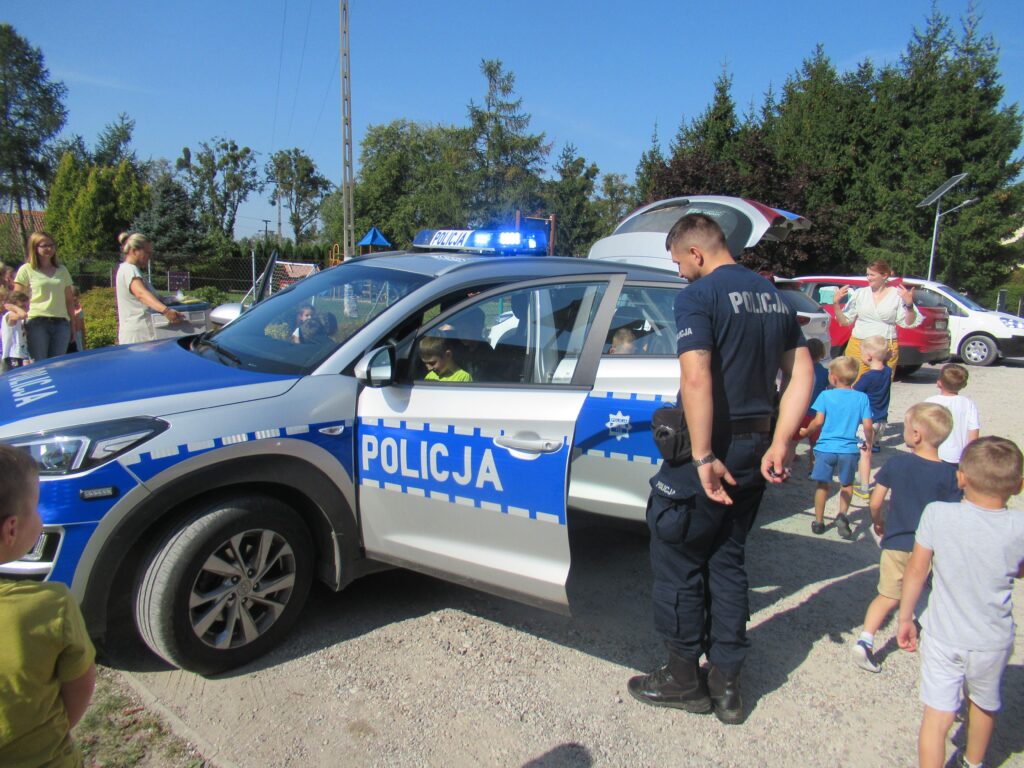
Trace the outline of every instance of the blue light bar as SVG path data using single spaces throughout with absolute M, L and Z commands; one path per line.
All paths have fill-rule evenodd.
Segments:
M 547 234 L 540 230 L 421 230 L 414 239 L 412 247 L 421 249 L 455 251 L 469 253 L 508 255 L 544 255 L 547 250 Z

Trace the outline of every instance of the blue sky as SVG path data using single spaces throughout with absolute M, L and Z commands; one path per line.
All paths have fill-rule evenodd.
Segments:
M 633 3 L 602 0 L 523 0 L 515 4 L 493 0 L 350 0 L 352 114 L 357 168 L 360 141 L 367 127 L 401 118 L 435 124 L 465 124 L 468 101 L 483 99 L 485 83 L 478 66 L 483 58 L 500 58 L 512 72 L 533 132 L 545 132 L 555 155 L 567 141 L 603 171 L 631 175 L 656 126 L 666 146 L 682 120 L 700 114 L 710 101 L 715 80 L 724 69 L 733 76 L 733 95 L 741 111 L 760 102 L 769 85 L 777 90 L 819 43 L 843 72 L 869 56 L 876 63 L 895 62 L 931 10 L 931 0 L 864 0 L 850 4 L 803 0 L 771 4 L 724 0 L 701 4 L 662 0 Z M 181 0 L 160 3 L 149 0 L 6 0 L 0 7 L 0 17 L 43 51 L 52 76 L 67 85 L 68 133 L 79 133 L 90 146 L 102 128 L 123 110 L 136 121 L 134 146 L 141 157 L 175 159 L 183 148 L 222 135 L 259 151 L 261 165 L 274 150 L 298 146 L 312 156 L 328 179 L 341 181 L 341 158 L 338 3 L 333 0 Z M 1019 0 L 978 0 L 983 32 L 993 35 L 1001 50 L 1000 63 L 1006 103 L 1024 103 L 1024 9 Z M 255 195 L 240 210 L 236 235 L 263 232 L 263 218 L 277 219 L 264 196 Z M 968 0 L 939 0 L 937 5 L 957 29 Z

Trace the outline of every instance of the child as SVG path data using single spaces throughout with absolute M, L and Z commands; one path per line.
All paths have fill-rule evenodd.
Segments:
M 27 339 L 24 329 L 24 320 L 26 319 L 29 306 L 29 295 L 19 290 L 10 293 L 4 305 L 5 312 L 0 320 L 0 358 L 2 362 L 0 366 L 0 374 L 29 363 L 29 357 L 27 349 Z
M 836 528 L 843 539 L 852 539 L 852 531 L 847 517 L 858 460 L 858 428 L 863 426 L 865 441 L 861 450 L 870 451 L 873 437 L 870 405 L 866 395 L 851 388 L 857 377 L 859 363 L 853 357 L 843 356 L 833 360 L 829 367 L 829 382 L 833 388 L 825 390 L 810 405 L 816 414 L 808 426 L 800 429 L 798 435 L 802 438 L 817 430 L 821 430 L 816 447 L 816 462 L 810 478 L 817 481 L 815 496 L 815 520 L 810 527 L 816 536 L 825 533 L 824 510 L 833 473 L 837 475 L 840 483 L 839 512 L 836 517 Z
M 876 485 L 871 495 L 870 510 L 876 534 L 882 537 L 880 545 L 882 549 L 879 568 L 878 594 L 867 609 L 862 633 L 851 650 L 854 661 L 859 667 L 871 672 L 879 672 L 880 668 L 873 655 L 875 634 L 889 615 L 899 605 L 905 569 L 913 548 L 915 532 L 925 506 L 935 501 L 952 502 L 959 501 L 961 496 L 954 468 L 940 459 L 936 450 L 952 429 L 952 417 L 946 409 L 932 403 L 919 403 L 909 409 L 904 418 L 904 440 L 911 453 L 901 452 L 889 459 L 879 471 Z M 886 496 L 891 493 L 889 507 L 883 519 L 882 513 Z
M 968 691 L 967 742 L 962 765 L 982 766 L 994 725 L 995 714 L 1000 708 L 1000 682 L 1014 645 L 1012 593 L 1014 578 L 1024 578 L 1024 513 L 1005 508 L 1009 497 L 1022 491 L 1022 454 L 1017 445 L 1001 437 L 985 437 L 971 443 L 963 452 L 956 478 L 965 495 L 962 503 L 929 503 L 921 518 L 912 555 L 906 569 L 899 611 L 898 641 L 901 648 L 913 652 L 917 647 L 918 631 L 912 617 L 930 568 L 934 568 L 932 593 L 922 619 L 923 628 L 920 695 L 924 708 L 918 739 L 919 762 L 922 767 L 945 765 L 945 740 L 961 705 L 963 688 Z
M 620 328 L 614 333 L 609 350 L 609 354 L 633 354 L 635 351 L 635 343 L 636 337 L 632 330 L 628 328 Z
M 870 494 L 871 456 L 880 451 L 879 442 L 886 429 L 892 379 L 891 370 L 886 366 L 891 354 L 888 342 L 882 336 L 871 336 L 861 341 L 861 360 L 869 369 L 854 383 L 854 389 L 865 393 L 868 397 L 872 412 L 872 420 L 874 428 L 874 443 L 871 451 L 862 451 L 859 464 L 860 487 L 853 490 L 859 498 L 868 498 Z
M 0 579 L 0 710 L 0 765 L 80 766 L 83 760 L 69 732 L 84 714 L 92 695 L 95 681 L 94 648 L 88 637 L 81 612 L 64 583 Z M 43 525 L 37 510 L 39 488 L 36 464 L 25 451 L 0 444 L 0 564 L 18 560 L 31 551 L 41 533 Z
M 953 418 L 953 430 L 948 438 L 938 449 L 941 459 L 955 465 L 959 463 L 962 452 L 969 443 L 978 438 L 980 431 L 980 420 L 976 405 L 968 398 L 958 393 L 967 385 L 969 374 L 966 368 L 961 365 L 952 363 L 942 366 L 937 384 L 940 394 L 928 398 L 927 402 L 938 403 L 951 411 Z
M 76 286 L 71 287 L 73 299 L 71 307 L 72 311 L 70 320 L 71 332 L 71 338 L 69 342 L 68 353 L 81 352 L 85 351 L 85 328 L 84 311 L 80 303 L 80 291 Z
M 814 365 L 814 383 L 811 398 L 812 404 L 828 386 L 829 378 L 828 369 L 819 362 L 823 359 L 825 352 L 824 344 L 817 338 L 807 339 L 807 347 Z M 792 462 L 795 455 L 797 445 L 802 436 L 799 430 L 810 425 L 816 414 L 813 408 L 809 408 L 800 426 L 790 441 L 789 457 L 787 461 L 787 466 Z M 808 452 L 809 464 L 809 476 L 813 471 L 815 459 L 814 450 L 818 436 L 818 432 L 808 432 L 806 435 L 810 448 Z
M 315 310 L 313 306 L 307 303 L 299 306 L 296 315 L 296 326 L 292 333 L 291 337 L 292 343 L 299 344 L 307 342 L 306 334 L 303 333 L 303 326 L 312 327 L 311 321 L 315 318 Z
M 456 359 L 457 341 L 451 338 L 426 336 L 419 342 L 419 353 L 422 361 L 428 370 L 425 380 L 430 381 L 457 382 L 472 382 L 472 376 L 460 367 Z

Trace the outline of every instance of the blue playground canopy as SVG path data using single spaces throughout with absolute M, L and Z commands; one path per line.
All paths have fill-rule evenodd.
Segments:
M 392 245 L 374 225 L 356 245 L 359 247 L 368 246 L 390 247 Z

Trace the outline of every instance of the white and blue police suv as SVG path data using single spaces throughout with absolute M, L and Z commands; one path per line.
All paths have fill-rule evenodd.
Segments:
M 0 567 L 5 577 L 52 579 L 69 583 L 96 638 L 121 629 L 128 615 L 150 649 L 174 665 L 208 674 L 242 664 L 268 651 L 297 619 L 314 576 L 338 591 L 359 576 L 385 566 L 407 567 L 540 605 L 565 608 L 569 557 L 566 517 L 570 509 L 640 520 L 657 455 L 650 433 L 650 413 L 678 390 L 672 300 L 684 282 L 666 272 L 591 260 L 518 255 L 530 242 L 543 253 L 543 234 L 460 230 L 422 233 L 414 250 L 360 257 L 294 284 L 215 333 L 94 351 L 44 362 L 0 376 L 0 441 L 28 450 L 40 465 L 43 535 L 26 558 Z M 437 381 L 428 379 L 421 346 L 425 337 L 452 362 Z

